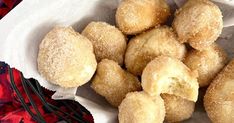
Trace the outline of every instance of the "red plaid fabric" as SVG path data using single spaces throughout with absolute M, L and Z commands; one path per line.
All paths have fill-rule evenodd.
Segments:
M 30 88 L 28 88 L 28 90 L 31 96 L 31 98 L 28 97 L 28 96 L 25 89 L 22 84 L 22 80 L 20 72 L 14 69 L 13 68 L 14 84 L 20 93 L 22 97 L 22 98 L 20 98 L 12 84 L 10 80 L 12 80 L 11 79 L 8 73 L 8 66 L 0 61 L 0 123 L 34 123 L 39 122 L 35 120 L 25 108 L 22 104 L 21 99 L 25 102 L 26 106 L 30 108 L 29 109 L 34 115 L 38 116 L 37 112 L 35 112 L 38 110 L 44 122 L 53 123 L 64 120 L 64 119 L 68 119 L 69 122 L 76 123 L 93 123 L 94 121 L 92 115 L 82 106 L 78 103 L 74 101 L 68 100 L 64 100 L 56 101 L 51 99 L 52 91 L 49 91 L 43 88 L 41 88 L 44 94 L 46 102 L 51 104 L 52 105 L 58 107 L 53 112 L 46 107 L 42 102 L 41 98 L 39 98 L 37 94 Z M 30 101 L 30 99 L 34 102 L 37 108 L 37 110 L 34 108 Z M 36 87 L 35 85 L 36 81 L 30 80 L 30 83 Z M 66 112 L 67 114 L 62 113 L 62 112 Z M 59 114 L 59 116 L 57 115 L 55 114 Z
M 10 13 L 10 9 L 11 10 L 23 0 L 0 0 L 0 19 L 4 17 L 9 11 Z

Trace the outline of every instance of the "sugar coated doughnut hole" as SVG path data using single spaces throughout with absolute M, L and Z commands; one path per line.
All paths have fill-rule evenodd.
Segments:
M 217 5 L 208 0 L 189 0 L 176 12 L 174 21 L 173 22 L 173 27 L 177 34 L 180 42 L 187 42 L 194 48 L 198 50 L 202 50 L 213 43 L 218 38 L 221 33 L 223 26 L 222 14 L 220 10 Z
M 171 94 L 181 97 L 188 100 L 196 102 L 198 97 L 198 90 L 199 86 L 197 80 L 197 73 L 196 71 L 192 71 L 178 59 L 165 56 L 161 56 L 157 57 L 148 64 L 147 65 L 143 71 L 142 76 L 142 86 L 144 91 L 153 96 L 158 95 L 162 93 Z
M 125 63 L 127 70 L 135 75 L 137 75 L 141 76 L 143 70 L 149 62 L 155 58 L 156 57 L 162 55 L 168 56 L 182 60 L 185 56 L 187 51 L 185 45 L 180 43 L 176 38 L 176 36 L 172 29 L 166 26 L 161 26 L 163 27 L 158 27 L 141 34 L 131 39 L 129 42 L 125 56 Z
M 232 123 L 234 120 L 234 75 L 234 59 L 232 59 L 230 63 L 217 75 L 208 88 L 204 97 L 204 106 L 207 113 L 209 117 L 213 123 Z
M 127 94 L 125 99 L 124 99 L 119 107 L 119 113 L 118 115 L 119 123 L 163 123 L 165 115 L 165 110 L 164 103 L 161 97 L 159 96 L 152 97 L 147 94 L 148 93 L 142 92 L 132 92 Z
M 42 41 L 39 47 L 38 58 L 37 60 L 38 64 L 38 70 L 41 75 L 47 80 L 52 83 L 58 85 L 62 87 L 77 87 L 84 84 L 90 80 L 94 73 L 96 69 L 97 64 L 93 50 L 92 43 L 85 37 L 76 32 L 70 27 L 54 27 L 45 37 Z
M 138 79 L 138 78 L 122 69 L 117 63 L 111 60 L 105 59 L 103 59 L 98 65 L 96 74 L 93 79 L 92 82 L 91 87 L 99 94 L 105 97 L 110 104 L 116 107 L 118 107 L 121 102 L 124 98 L 125 96 L 128 92 L 139 91 L 141 90 L 141 85 Z
M 200 87 L 208 86 L 215 77 L 221 70 L 225 65 L 227 61 L 227 55 L 225 51 L 217 44 L 212 44 L 212 45 L 201 51 L 195 50 L 193 49 L 188 53 L 186 58 L 185 58 L 184 62 L 190 69 L 198 71 L 199 76 L 198 77 L 198 82 Z
M 126 39 L 122 32 L 120 31 L 115 27 L 105 22 L 90 22 L 82 32 L 82 35 L 86 36 L 92 43 L 94 47 L 94 52 L 96 56 L 97 61 L 100 62 L 101 60 L 106 58 L 107 59 L 113 60 L 117 62 L 121 65 L 123 65 L 124 56 L 127 45 Z
M 123 0 L 117 9 L 116 14 L 116 21 L 117 25 L 123 33 L 131 35 L 140 33 L 152 27 L 165 23 L 170 14 L 170 9 L 165 0 Z
M 166 112 L 165 121 L 169 122 L 170 123 L 179 122 L 190 118 L 192 115 L 194 111 L 195 106 L 195 102 L 187 100 L 177 96 L 168 94 L 161 94 L 162 98 L 164 101 L 165 108 Z

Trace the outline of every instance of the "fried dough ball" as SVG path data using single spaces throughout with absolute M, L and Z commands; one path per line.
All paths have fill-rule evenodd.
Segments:
M 176 39 L 176 37 L 172 29 L 166 26 L 162 26 L 164 27 L 159 27 L 151 30 L 145 33 L 141 34 L 130 40 L 125 56 L 125 63 L 127 70 L 135 75 L 141 75 L 143 70 L 147 64 L 148 63 L 156 57 L 160 55 L 163 55 L 172 57 L 177 58 L 181 60 L 183 59 L 186 53 L 186 48 L 184 44 L 180 44 Z
M 123 0 L 117 9 L 116 14 L 116 22 L 118 26 L 123 33 L 131 35 L 140 33 L 148 29 L 157 25 L 159 25 L 165 22 L 170 15 L 170 9 L 165 0 Z
M 94 73 L 96 69 L 97 64 L 93 50 L 92 43 L 86 38 L 73 30 L 72 27 L 55 27 L 48 33 L 42 41 L 39 47 L 39 51 L 37 60 L 39 73 L 47 80 L 52 83 L 53 83 L 62 87 L 77 87 L 84 84 L 90 80 Z
M 127 94 L 125 99 L 124 99 L 119 107 L 119 113 L 118 115 L 119 123 L 163 123 L 163 122 L 165 115 L 165 110 L 164 103 L 162 99 L 159 95 L 154 97 L 149 96 L 148 94 L 142 91 L 143 92 L 132 92 Z
M 142 78 L 142 86 L 144 91 L 153 96 L 158 95 L 162 93 L 173 94 L 188 100 L 196 102 L 196 101 L 198 97 L 198 90 L 199 86 L 197 80 L 197 72 L 192 71 L 185 65 L 180 61 L 177 59 L 165 56 L 160 56 L 158 57 L 157 57 L 148 64 L 147 65 L 143 71 Z
M 84 30 L 83 29 L 82 35 L 86 36 L 92 43 L 94 47 L 94 52 L 96 56 L 97 61 L 99 62 L 103 59 L 107 58 L 108 59 L 113 60 L 117 62 L 121 65 L 122 65 L 127 44 L 125 37 L 122 33 L 121 31 L 120 31 L 115 27 L 108 24 L 104 22 L 92 22 L 88 24 Z
M 184 5 L 184 6 L 177 11 L 175 15 L 175 18 L 173 23 L 173 27 L 174 29 L 177 33 L 179 39 L 183 44 L 183 42 L 187 42 L 194 48 L 198 50 L 202 50 L 213 43 L 219 36 L 221 33 L 223 26 L 222 14 L 219 8 L 213 3 L 208 0 L 188 0 Z
M 166 108 L 166 113 L 165 120 L 171 123 L 172 122 L 179 122 L 190 118 L 192 115 L 194 111 L 195 106 L 195 102 L 187 100 L 177 96 L 173 95 L 165 94 L 161 94 L 163 101 L 164 99 L 165 110 Z
M 206 110 L 209 117 L 213 123 L 232 123 L 234 120 L 234 75 L 234 58 L 217 76 L 212 82 L 208 88 L 204 97 L 204 102 L 205 110 Z
M 105 97 L 110 104 L 116 107 L 118 107 L 124 98 L 127 93 L 130 92 L 137 91 L 141 90 L 141 85 L 137 77 L 125 71 L 115 62 L 111 60 L 105 59 L 103 59 L 98 65 L 96 75 L 95 75 L 93 80 L 92 81 L 91 87 L 99 94 Z
M 193 70 L 197 70 L 199 75 L 198 78 L 198 82 L 200 87 L 208 86 L 212 80 L 217 74 L 225 65 L 227 61 L 227 55 L 223 49 L 216 44 L 215 43 L 208 47 L 202 51 L 195 50 L 191 50 L 187 55 L 187 56 L 184 61 L 184 62 L 189 68 Z

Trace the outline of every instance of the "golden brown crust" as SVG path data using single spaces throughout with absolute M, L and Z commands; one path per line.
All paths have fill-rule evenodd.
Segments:
M 121 65 L 123 64 L 125 51 L 127 46 L 126 38 L 125 37 L 122 33 L 121 31 L 120 31 L 115 27 L 108 24 L 104 22 L 90 22 L 82 32 L 82 35 L 86 36 L 92 43 L 94 48 L 94 52 L 96 56 L 97 61 L 99 62 L 103 59 L 107 58 L 108 59 L 113 60 L 117 62 Z
M 187 100 L 177 96 L 173 95 L 165 94 L 161 94 L 161 96 L 164 101 L 165 109 L 166 109 L 166 113 L 165 120 L 171 123 L 178 122 L 188 119 L 191 117 L 194 111 L 195 106 L 195 102 Z
M 196 102 L 198 95 L 198 90 L 199 86 L 197 80 L 197 73 L 192 71 L 185 65 L 182 62 L 177 59 L 165 56 L 161 56 L 157 57 L 148 64 L 147 65 L 143 71 L 142 78 L 142 86 L 144 91 L 153 96 L 154 95 L 158 95 L 162 93 L 173 94 L 189 100 L 192 101 Z
M 230 123 L 234 121 L 234 76 L 234 58 L 217 76 L 212 82 L 208 88 L 204 97 L 204 105 L 208 115 L 212 122 L 217 123 Z
M 191 70 L 195 70 L 198 71 L 199 76 L 198 78 L 198 82 L 200 87 L 208 86 L 212 80 L 217 74 L 225 65 L 227 61 L 227 55 L 225 51 L 220 47 L 216 44 L 215 43 L 213 44 L 202 51 L 194 50 L 192 49 L 187 55 L 184 61 L 184 62 Z
M 63 87 L 77 87 L 84 84 L 90 80 L 94 73 L 96 69 L 97 63 L 93 51 L 93 47 L 91 42 L 86 38 L 73 30 L 72 27 L 55 27 L 48 33 L 42 41 L 39 48 L 38 59 L 37 58 L 38 66 L 38 70 L 43 77 L 50 82 Z
M 173 22 L 173 27 L 177 34 L 180 41 L 183 42 L 187 42 L 194 48 L 198 50 L 202 50 L 213 43 L 218 37 L 221 33 L 223 26 L 222 14 L 219 8 L 214 4 L 208 0 L 188 0 L 188 2 L 181 8 L 176 12 L 174 21 Z
M 134 38 L 130 40 L 125 56 L 125 63 L 127 70 L 135 75 L 140 75 L 147 64 L 148 63 L 156 57 L 160 55 L 170 56 L 182 60 L 184 57 L 186 53 L 186 48 L 184 44 L 180 44 L 177 40 L 175 35 L 172 29 L 166 26 L 162 26 L 151 30 L 139 35 Z
M 98 65 L 96 74 L 95 75 L 92 81 L 91 87 L 99 94 L 105 97 L 110 104 L 116 107 L 118 107 L 124 98 L 127 93 L 130 92 L 137 91 L 141 90 L 141 86 L 139 80 L 133 75 L 125 71 L 115 62 L 111 60 L 105 59 L 103 59 Z
M 118 115 L 119 123 L 163 123 L 163 122 L 165 115 L 165 110 L 164 103 L 161 97 L 160 96 L 152 97 L 147 94 L 144 92 L 133 92 L 127 94 L 125 99 L 124 99 L 119 107 L 119 113 Z
M 165 22 L 170 14 L 170 9 L 166 2 L 163 0 L 123 0 L 120 4 L 116 12 L 116 22 L 121 31 L 126 34 L 137 34 L 142 32 L 150 28 L 163 23 Z

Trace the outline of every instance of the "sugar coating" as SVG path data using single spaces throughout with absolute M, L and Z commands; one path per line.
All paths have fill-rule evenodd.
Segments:
M 162 55 L 173 57 L 182 60 L 185 56 L 187 51 L 185 45 L 180 43 L 176 38 L 176 36 L 172 29 L 166 26 L 161 26 L 163 27 L 158 27 L 148 31 L 135 37 L 129 41 L 129 42 L 125 56 L 125 63 L 127 70 L 134 74 L 135 75 L 141 75 L 143 70 L 148 63 L 156 57 Z
M 108 24 L 104 22 L 90 22 L 82 32 L 82 35 L 86 36 L 92 43 L 94 48 L 94 50 L 96 57 L 97 61 L 100 62 L 101 60 L 106 58 L 107 59 L 113 60 L 117 62 L 121 65 L 123 65 L 124 56 L 127 45 L 126 39 L 122 32 L 120 31 L 115 27 Z
M 227 55 L 225 51 L 217 44 L 213 43 L 215 44 L 212 44 L 204 50 L 202 51 L 194 50 L 194 49 L 189 52 L 186 57 L 184 61 L 184 62 L 190 69 L 198 71 L 199 76 L 198 77 L 198 82 L 200 87 L 208 86 L 215 77 L 221 70 L 225 65 L 227 62 Z
M 166 21 L 170 14 L 170 9 L 165 0 L 123 0 L 118 7 L 116 13 L 116 21 L 117 25 L 123 33 L 128 34 L 137 34 L 142 32 L 150 28 L 163 23 Z
M 195 106 L 195 102 L 187 100 L 177 96 L 168 94 L 161 94 L 161 96 L 164 101 L 164 103 L 166 111 L 165 121 L 169 122 L 170 123 L 179 122 L 190 118 L 192 115 L 194 111 Z
M 196 102 L 198 97 L 198 90 L 199 86 L 197 80 L 197 73 L 196 71 L 192 71 L 185 65 L 179 60 L 177 59 L 165 56 L 160 56 L 158 57 L 157 57 L 149 63 L 147 65 L 143 71 L 142 78 L 142 86 L 144 91 L 153 96 L 158 95 L 162 93 L 173 94 L 188 100 Z
M 124 98 L 126 94 L 130 92 L 137 91 L 141 90 L 141 85 L 137 77 L 125 71 L 115 62 L 113 60 L 103 59 L 98 65 L 96 74 L 93 79 L 92 82 L 91 87 L 99 94 L 105 97 L 110 104 L 116 107 L 118 107 Z
M 63 87 L 77 87 L 84 84 L 90 80 L 94 73 L 96 69 L 97 64 L 93 50 L 92 43 L 86 38 L 73 30 L 72 27 L 54 27 L 45 37 L 42 41 L 39 47 L 38 60 L 37 58 L 38 65 L 38 69 L 40 73 L 43 77 L 50 82 Z
M 228 65 L 222 70 L 212 82 L 208 88 L 204 97 L 204 106 L 207 113 L 209 117 L 213 123 L 232 123 L 234 120 L 234 75 L 234 59 L 232 59 Z
M 180 42 L 187 42 L 194 48 L 198 50 L 202 50 L 213 43 L 219 36 L 221 33 L 223 26 L 222 14 L 219 8 L 213 3 L 208 0 L 188 0 L 183 7 L 178 10 L 175 15 L 175 18 L 173 22 L 173 27 L 177 34 Z
M 119 107 L 119 113 L 118 115 L 119 123 L 163 123 L 165 115 L 165 110 L 164 103 L 161 97 L 159 96 L 152 97 L 147 94 L 148 93 L 142 92 L 131 92 L 133 93 L 128 93 L 125 99 L 124 99 Z

